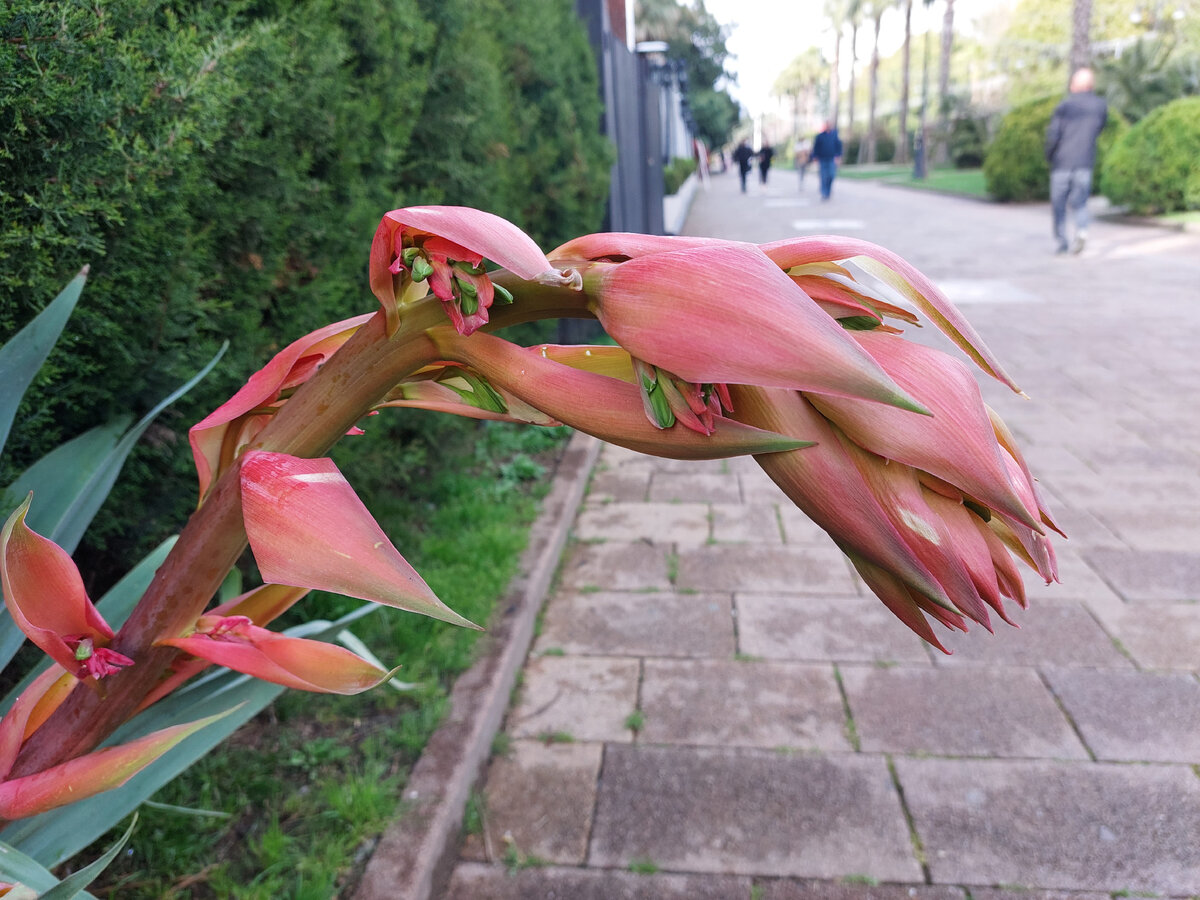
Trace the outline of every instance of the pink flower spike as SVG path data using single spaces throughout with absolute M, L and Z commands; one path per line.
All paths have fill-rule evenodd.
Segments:
M 785 451 L 808 446 L 809 442 L 749 426 L 729 418 L 714 417 L 712 435 L 704 435 L 683 427 L 657 429 L 645 416 L 640 388 L 616 373 L 634 375 L 631 361 L 621 348 L 610 348 L 624 356 L 624 360 L 606 353 L 592 353 L 592 348 L 542 346 L 526 349 L 489 334 L 478 332 L 466 340 L 446 327 L 427 331 L 445 358 L 464 363 L 498 389 L 514 395 L 562 423 L 628 449 L 674 459 L 715 459 L 741 455 Z M 593 363 L 599 368 L 597 372 L 588 370 Z
M 986 372 L 1019 393 L 1019 389 L 972 326 L 942 291 L 926 276 L 898 255 L 873 243 L 854 238 L 832 235 L 822 235 L 787 239 L 761 245 L 763 252 L 784 270 L 811 263 L 841 260 L 851 260 L 898 291 L 924 313 L 957 345 Z
M 0 818 L 13 820 L 30 816 L 84 799 L 120 786 L 186 738 L 225 715 L 223 714 L 164 729 L 123 745 L 99 750 L 36 773 L 0 783 Z
M 619 232 L 590 234 L 573 239 L 555 249 L 548 256 L 553 260 L 604 260 L 619 261 L 683 249 L 717 246 L 735 244 L 746 246 L 742 243 L 711 238 L 670 235 L 666 236 Z
M 404 236 L 426 235 L 439 240 L 428 244 L 430 252 L 445 259 L 460 248 L 465 253 L 448 257 L 472 264 L 486 258 L 526 280 L 544 280 L 555 283 L 574 283 L 578 276 L 557 271 L 531 238 L 510 222 L 496 215 L 467 207 L 427 206 L 393 210 L 384 215 L 374 237 L 370 253 L 369 276 L 370 286 L 386 315 L 388 335 L 393 334 L 399 323 L 399 309 L 395 279 L 404 263 L 399 259 L 405 246 Z
M 78 570 L 68 554 L 52 541 L 34 532 L 25 525 L 25 518 L 32 499 L 32 492 L 9 518 L 0 534 L 0 577 L 5 603 L 14 622 L 31 641 L 67 671 L 81 677 L 88 675 L 86 662 L 94 654 L 93 647 L 106 645 L 113 636 L 113 632 L 88 598 Z
M 860 446 L 880 456 L 926 471 L 956 487 L 975 500 L 1018 519 L 1031 527 L 1040 528 L 1036 505 L 1025 502 L 1004 461 L 977 384 L 964 364 L 947 354 L 889 334 L 856 331 L 854 338 L 904 390 L 933 412 L 931 416 L 915 416 L 908 412 L 848 398 L 811 396 L 814 405 Z
M 301 385 L 366 322 L 375 314 L 367 314 L 328 325 L 297 340 L 281 351 L 265 366 L 253 375 L 235 395 L 189 430 L 189 438 L 199 479 L 200 497 L 204 497 L 212 483 L 226 465 L 231 464 L 238 450 L 252 439 L 267 421 L 267 416 L 256 416 L 235 425 L 238 420 L 255 410 L 270 407 L 278 401 L 282 392 Z
M 243 457 L 240 479 L 244 523 L 251 548 L 265 582 L 326 590 L 399 608 L 468 627 L 477 627 L 445 606 L 394 547 L 330 459 L 303 459 L 280 453 L 249 451 Z
M 357 694 L 376 686 L 393 675 L 343 648 L 326 642 L 284 636 L 254 625 L 243 617 L 223 617 L 208 615 L 197 621 L 198 630 L 189 636 L 159 641 L 160 645 L 171 646 L 205 660 L 270 682 L 305 691 L 342 694 Z
M 694 384 L 731 383 L 787 388 L 855 397 L 923 411 L 834 320 L 819 308 L 789 277 L 752 245 L 720 244 L 710 247 L 679 250 L 600 267 L 594 283 L 588 285 L 597 316 L 610 335 L 633 356 L 671 372 Z

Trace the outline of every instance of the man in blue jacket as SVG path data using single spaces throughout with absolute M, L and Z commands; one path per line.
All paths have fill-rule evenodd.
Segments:
M 1072 75 L 1068 96 L 1056 107 L 1047 130 L 1045 152 L 1050 168 L 1050 196 L 1053 214 L 1053 228 L 1058 254 L 1079 253 L 1084 249 L 1089 221 L 1086 205 L 1090 194 L 1096 151 L 1096 141 L 1107 121 L 1107 102 L 1094 93 L 1094 75 L 1090 68 L 1081 68 Z M 1075 229 L 1074 240 L 1068 244 L 1066 226 L 1068 208 L 1073 215 Z
M 814 138 L 811 154 L 812 158 L 818 160 L 821 198 L 824 202 L 830 199 L 832 185 L 843 150 L 842 143 L 832 122 L 827 120 L 823 125 L 821 132 Z

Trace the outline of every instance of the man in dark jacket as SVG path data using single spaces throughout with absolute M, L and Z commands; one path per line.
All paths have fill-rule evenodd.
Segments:
M 741 189 L 741 193 L 746 193 L 747 187 L 747 177 L 752 168 L 752 161 L 755 155 L 746 140 L 742 140 L 733 152 L 733 159 L 738 166 Z
M 1094 93 L 1094 75 L 1090 68 L 1081 68 L 1073 74 L 1069 87 L 1069 94 L 1056 108 L 1047 131 L 1045 152 L 1050 168 L 1050 195 L 1053 213 L 1053 228 L 1058 253 L 1080 253 L 1084 246 L 1089 222 L 1086 205 L 1090 193 L 1096 152 L 1096 141 L 1107 120 L 1107 105 L 1105 100 Z M 1068 207 L 1074 215 L 1075 239 L 1068 245 L 1066 225 Z
M 821 199 L 825 201 L 830 199 L 832 185 L 837 169 L 837 164 L 843 154 L 843 147 L 836 128 L 831 121 L 824 121 L 822 131 L 814 138 L 811 156 L 818 161 Z

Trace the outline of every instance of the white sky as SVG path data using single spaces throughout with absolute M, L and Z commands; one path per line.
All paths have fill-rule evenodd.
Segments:
M 774 107 L 769 91 L 776 78 L 793 58 L 810 46 L 817 46 L 830 58 L 833 48 L 832 33 L 824 21 L 822 0 L 705 0 L 706 9 L 721 23 L 734 26 L 727 42 L 728 49 L 735 57 L 726 67 L 738 74 L 738 84 L 730 88 L 731 92 L 753 115 Z M 886 57 L 899 48 L 903 41 L 903 9 L 896 8 L 885 15 L 881 32 L 881 54 Z M 919 33 L 928 27 L 940 32 L 944 5 L 937 1 L 927 11 L 921 2 L 915 2 L 913 13 L 913 33 Z M 956 0 L 955 9 L 956 30 L 981 11 L 1005 0 Z M 859 60 L 869 56 L 872 42 L 872 25 L 859 29 Z M 843 78 L 848 77 L 848 49 L 843 43 Z

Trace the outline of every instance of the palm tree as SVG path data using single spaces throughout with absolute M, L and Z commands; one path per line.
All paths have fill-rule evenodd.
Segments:
M 800 132 L 801 106 L 811 113 L 817 88 L 825 75 L 826 65 L 819 49 L 812 46 L 794 58 L 776 79 L 772 88 L 772 93 L 777 96 L 791 98 L 793 106 L 793 137 L 797 137 Z
M 905 24 L 904 41 L 902 51 L 902 81 L 898 115 L 898 136 L 895 159 L 896 163 L 908 163 L 908 148 L 907 125 L 910 98 L 911 26 L 913 0 L 901 0 L 904 11 Z
M 846 0 L 825 0 L 824 10 L 833 28 L 835 41 L 832 64 L 830 75 L 830 99 L 829 118 L 836 126 L 839 114 L 840 86 L 840 57 L 843 27 L 846 21 Z
M 890 4 L 883 0 L 871 0 L 870 12 L 874 26 L 874 40 L 869 72 L 869 106 L 867 135 L 865 143 L 865 161 L 869 163 L 875 162 L 876 152 L 876 135 L 875 130 L 878 88 L 879 44 L 882 18 Z
M 845 20 L 850 26 L 850 43 L 851 59 L 850 80 L 848 98 L 848 113 L 847 134 L 853 134 L 855 115 L 856 71 L 857 57 L 856 47 L 858 30 L 862 22 L 865 0 L 846 0 L 845 9 L 846 13 Z
M 950 99 L 950 68 L 954 33 L 953 28 L 954 0 L 946 0 L 941 39 L 941 53 L 939 75 L 938 143 L 936 157 L 937 162 L 942 163 L 946 162 L 949 156 L 948 144 Z
M 1072 15 L 1072 39 L 1069 62 L 1068 79 L 1077 69 L 1090 65 L 1091 59 L 1090 30 L 1092 14 L 1092 0 L 1073 0 Z

